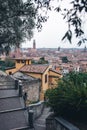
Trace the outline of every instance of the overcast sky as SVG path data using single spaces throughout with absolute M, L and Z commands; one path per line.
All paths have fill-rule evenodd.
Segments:
M 38 32 L 37 29 L 34 33 L 34 36 L 31 41 L 29 41 L 27 40 L 24 44 L 23 42 L 22 47 L 32 47 L 34 38 L 36 42 L 36 47 L 39 48 L 59 48 L 57 47 L 66 48 L 76 48 L 78 47 L 76 43 L 76 42 L 75 38 L 72 43 L 71 45 L 67 40 L 61 41 L 62 38 L 67 30 L 67 25 L 64 20 L 63 20 L 61 15 L 60 14 L 53 11 L 51 12 L 50 12 L 48 21 L 47 22 L 43 24 L 43 27 L 41 32 Z M 85 44 L 81 46 L 79 47 L 84 47 L 85 45 Z

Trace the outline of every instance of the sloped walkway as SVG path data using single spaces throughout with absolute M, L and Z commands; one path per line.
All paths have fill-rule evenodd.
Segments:
M 35 120 L 34 125 L 34 130 L 46 130 L 46 119 L 50 113 L 50 108 L 49 107 L 45 107 L 42 114 L 39 118 Z

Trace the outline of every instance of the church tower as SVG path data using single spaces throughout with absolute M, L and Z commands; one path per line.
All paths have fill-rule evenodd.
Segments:
M 36 43 L 34 39 L 33 42 L 33 49 L 36 49 Z

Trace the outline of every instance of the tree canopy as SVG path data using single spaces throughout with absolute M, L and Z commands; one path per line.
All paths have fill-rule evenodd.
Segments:
M 4 71 L 7 69 L 5 68 L 14 67 L 15 67 L 15 62 L 9 59 L 4 60 L 6 61 L 0 60 L 0 69 Z
M 86 42 L 87 40 L 86 31 L 85 31 L 83 26 L 86 26 L 84 25 L 87 20 L 86 21 L 87 15 L 87 1 L 85 0 L 34 0 L 37 1 L 38 4 L 39 2 L 39 6 L 38 7 L 42 9 L 43 8 L 45 7 L 47 10 L 47 11 L 52 10 L 56 11 L 56 12 L 61 14 L 63 17 L 63 18 L 67 23 L 68 27 L 67 32 L 66 30 L 64 37 L 63 35 L 62 39 L 63 41 L 66 37 L 68 39 L 70 43 L 72 43 L 72 39 L 74 35 L 75 36 L 77 40 L 77 44 L 80 46 L 81 44 Z M 55 2 L 56 2 L 56 5 L 53 6 L 52 3 Z M 87 22 L 86 25 L 87 27 Z
M 35 27 L 36 26 L 38 30 L 41 30 L 42 26 L 42 22 L 48 21 L 47 20 L 46 12 L 53 9 L 62 14 L 64 19 L 67 21 L 68 25 L 68 29 L 63 38 L 62 39 L 63 41 L 66 37 L 71 43 L 73 34 L 73 31 L 75 35 L 79 40 L 78 45 L 81 45 L 81 43 L 87 41 L 86 37 L 83 35 L 85 34 L 83 28 L 82 29 L 82 24 L 85 18 L 83 17 L 83 13 L 85 17 L 86 16 L 87 10 L 87 1 L 85 0 L 70 0 L 72 1 L 66 0 L 70 3 L 70 7 L 65 5 L 66 6 L 62 8 L 63 2 L 67 1 L 65 0 L 58 0 L 58 4 L 54 7 L 50 4 L 54 1 L 52 0 L 0 0 L 0 50 L 1 54 L 4 50 L 6 50 L 8 54 L 8 50 L 9 51 L 11 46 L 15 46 L 19 47 L 21 42 L 25 40 L 25 38 L 31 39 L 33 35 L 33 30 Z
M 36 0 L 32 1 L 34 0 L 25 0 L 27 1 L 21 0 L 0 0 L 0 53 L 3 53 L 3 51 L 7 51 L 5 52 L 8 53 L 10 49 L 11 46 L 15 46 L 19 47 L 21 42 L 22 42 L 26 39 L 25 38 L 31 39 L 33 35 L 33 30 L 35 27 L 35 26 L 40 30 L 42 26 L 41 23 L 42 22 L 46 21 L 45 16 L 44 16 L 37 12 L 39 12 L 39 7 L 41 10 L 40 3 L 40 2 Z
M 47 8 L 50 10 L 54 9 L 56 11 L 62 15 L 64 20 L 67 22 L 68 26 L 67 32 L 65 32 L 65 34 L 62 39 L 63 41 L 66 37 L 68 39 L 71 44 L 72 42 L 72 37 L 74 36 L 78 39 L 78 43 L 76 43 L 80 46 L 81 44 L 86 42 L 87 40 L 86 35 L 85 37 L 85 32 L 83 26 L 84 24 L 87 20 L 86 21 L 87 13 L 87 2 L 86 0 L 45 0 L 43 1 L 47 2 Z M 52 2 L 56 1 L 54 2 L 56 2 L 56 4 L 53 8 L 53 6 L 51 6 Z
M 64 78 L 63 76 L 63 78 L 60 82 L 59 84 L 58 82 L 58 87 L 54 89 L 51 89 L 47 90 L 46 95 L 47 100 L 48 98 L 48 103 L 55 113 L 59 116 L 70 117 L 75 119 L 79 118 L 77 119 L 83 119 L 81 120 L 87 119 L 87 110 L 86 112 L 87 108 L 87 73 L 73 73 L 75 72 L 67 74 Z
M 68 56 L 64 56 L 60 59 L 62 59 L 62 63 L 68 63 L 69 61 L 67 57 Z
M 9 50 L 12 45 L 19 47 L 20 43 L 24 40 L 25 37 L 31 38 L 33 34 L 33 29 L 35 25 L 34 19 L 36 14 L 36 11 L 34 7 L 34 4 L 29 1 L 26 3 L 21 0 L 1 0 L 0 3 L 0 49 L 2 53 L 3 51 L 3 47 L 7 52 L 7 54 Z
M 74 34 L 76 37 L 77 39 L 78 37 L 78 45 L 80 46 L 81 44 L 86 42 L 87 40 L 86 36 L 85 35 L 86 32 L 85 32 L 83 27 L 86 21 L 87 13 L 87 1 L 85 0 L 73 0 L 69 1 L 69 0 L 68 1 L 70 4 L 70 8 L 66 6 L 63 10 L 63 13 L 62 14 L 64 19 L 66 19 L 68 24 L 68 29 L 63 38 L 61 39 L 64 40 L 66 38 L 68 38 L 69 41 L 72 42 L 72 38 Z

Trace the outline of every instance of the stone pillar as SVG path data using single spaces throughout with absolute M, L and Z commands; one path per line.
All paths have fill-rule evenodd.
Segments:
M 19 86 L 19 84 L 18 80 L 15 80 L 15 89 L 17 90 Z
M 34 115 L 33 110 L 29 110 L 28 115 L 28 120 L 30 128 L 34 128 L 33 121 L 33 113 Z
M 54 130 L 55 129 L 54 124 L 54 117 L 51 115 L 47 117 L 46 120 L 46 130 Z
M 22 84 L 19 84 L 19 97 L 22 97 L 23 94 L 22 89 Z
M 25 107 L 26 107 L 27 95 L 26 91 L 23 95 L 24 103 Z

